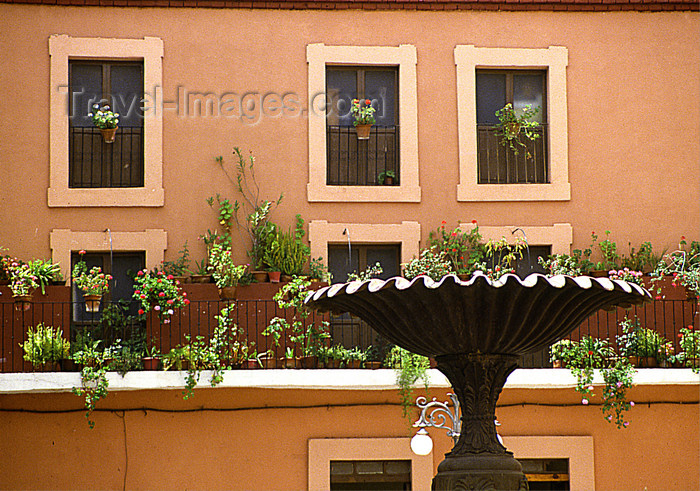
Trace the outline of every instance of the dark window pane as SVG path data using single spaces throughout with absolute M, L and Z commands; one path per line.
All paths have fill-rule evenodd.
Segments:
M 544 75 L 536 74 L 515 74 L 513 78 L 513 106 L 516 111 L 522 111 L 528 104 L 534 109 L 539 106 L 540 110 L 532 120 L 542 124 L 544 114 L 543 111 L 543 81 Z
M 369 70 L 365 72 L 365 90 L 364 97 L 371 100 L 373 106 L 376 110 L 375 114 L 376 124 L 386 126 L 393 126 L 397 124 L 395 103 L 396 97 L 396 89 L 395 85 L 396 71 L 392 70 Z
M 357 72 L 354 70 L 342 69 L 328 69 L 326 75 L 327 93 L 330 103 L 327 115 L 327 124 L 331 125 L 352 126 L 354 121 L 351 111 L 351 101 L 357 97 Z
M 92 120 L 86 115 L 92 111 L 92 104 L 99 102 L 102 97 L 102 65 L 71 64 L 70 77 L 71 92 L 73 93 L 73 102 L 70 109 L 71 113 L 71 126 L 88 127 L 93 127 Z
M 516 263 L 516 273 L 521 279 L 532 273 L 545 273 L 544 268 L 539 263 L 538 258 L 542 257 L 546 259 L 551 253 L 551 246 L 530 246 L 524 250 L 522 259 L 518 259 Z
M 383 279 L 389 279 L 389 278 L 400 275 L 399 253 L 400 253 L 398 245 L 378 248 L 367 247 L 366 256 L 367 266 L 371 266 L 378 262 L 379 262 L 384 272 L 379 277 Z
M 120 126 L 141 126 L 143 116 L 141 100 L 143 96 L 143 78 L 141 65 L 116 65 L 111 67 L 111 98 L 113 110 L 120 114 Z
M 476 77 L 476 91 L 477 99 L 476 103 L 477 113 L 477 124 L 488 124 L 492 125 L 498 123 L 498 119 L 494 113 L 499 110 L 506 104 L 506 78 L 505 74 L 481 73 L 477 72 Z

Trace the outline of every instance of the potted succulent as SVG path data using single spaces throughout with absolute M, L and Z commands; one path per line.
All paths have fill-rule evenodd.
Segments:
M 359 99 L 353 99 L 351 105 L 351 112 L 355 119 L 353 123 L 356 129 L 358 140 L 368 140 L 369 138 L 371 127 L 376 121 L 374 115 L 376 109 L 372 106 L 372 102 L 369 98 L 361 102 Z
M 118 128 L 119 118 L 119 114 L 112 112 L 109 105 L 100 106 L 99 104 L 93 104 L 93 112 L 88 113 L 88 117 L 92 119 L 93 124 L 101 131 L 105 143 L 114 143 L 116 132 Z
M 86 252 L 82 250 L 78 252 L 82 258 L 75 265 L 72 274 L 73 283 L 82 291 L 86 309 L 87 312 L 95 312 L 99 311 L 102 296 L 109 290 L 109 283 L 113 276 L 103 273 L 100 267 L 95 266 L 88 271 L 87 266 L 82 257 Z
M 42 322 L 34 328 L 30 327 L 27 333 L 27 339 L 24 343 L 20 345 L 24 351 L 24 360 L 32 363 L 35 368 L 43 367 L 49 371 L 58 371 L 60 361 L 70 356 L 70 342 L 63 338 L 63 333 L 61 329 L 50 326 L 45 326 Z
M 394 179 L 396 179 L 396 173 L 392 170 L 389 170 L 382 172 L 378 175 L 377 180 L 378 185 L 388 185 L 386 186 L 394 185 Z
M 165 323 L 170 323 L 170 317 L 174 314 L 175 310 L 189 304 L 189 299 L 186 298 L 187 293 L 180 290 L 179 283 L 172 275 L 167 275 L 161 271 L 151 272 L 145 269 L 139 271 L 134 278 L 134 289 L 133 298 L 141 303 L 141 307 L 138 311 L 139 316 L 143 319 L 152 310 L 158 313 L 159 318 Z
M 228 300 L 236 298 L 236 289 L 246 272 L 248 265 L 236 265 L 233 261 L 231 249 L 226 247 L 221 244 L 214 244 L 210 250 L 208 270 L 212 272 L 215 283 L 219 290 L 220 299 Z

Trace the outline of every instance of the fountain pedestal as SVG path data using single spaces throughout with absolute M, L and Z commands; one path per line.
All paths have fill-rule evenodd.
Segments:
M 495 423 L 495 413 L 496 403 L 509 374 L 517 368 L 517 357 L 508 355 L 472 354 L 437 356 L 438 369 L 448 378 L 460 402 L 461 414 L 461 431 L 459 439 L 452 450 L 447 454 L 445 459 L 438 467 L 438 472 L 433 481 L 432 490 L 473 489 L 485 489 L 512 490 L 527 489 L 526 481 L 520 464 L 506 448 L 498 441 Z

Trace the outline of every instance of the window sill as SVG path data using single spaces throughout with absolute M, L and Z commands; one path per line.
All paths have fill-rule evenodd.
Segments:
M 313 183 L 309 183 L 307 187 L 308 199 L 309 202 L 421 202 L 421 191 L 420 187 L 416 186 L 403 185 L 399 186 L 328 186 L 324 185 L 318 186 Z
M 569 201 L 571 198 L 571 187 L 569 182 L 564 183 L 534 184 L 459 184 L 457 191 L 457 200 L 465 202 L 484 201 Z
M 162 207 L 164 203 L 164 189 L 160 188 L 97 188 L 81 189 L 59 188 L 48 188 L 48 207 Z

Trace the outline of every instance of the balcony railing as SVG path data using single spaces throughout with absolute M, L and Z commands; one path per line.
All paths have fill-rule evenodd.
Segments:
M 400 182 L 399 149 L 399 126 L 372 126 L 368 140 L 358 140 L 354 126 L 338 126 L 328 125 L 327 130 L 327 185 L 360 185 L 367 186 L 378 185 L 377 177 L 383 172 L 390 171 L 395 172 L 394 186 Z
M 70 150 L 69 183 L 71 188 L 139 187 L 144 186 L 144 158 L 143 127 L 118 127 L 114 143 L 105 143 L 99 129 L 92 127 L 70 127 Z
M 486 184 L 549 183 L 547 145 L 548 137 L 547 124 L 540 126 L 533 131 L 541 136 L 532 142 L 521 134 L 520 140 L 527 145 L 523 147 L 516 144 L 517 154 L 508 146 L 504 146 L 501 142 L 502 138 L 494 126 L 486 125 L 477 125 L 478 179 L 478 184 Z
M 11 299 L 3 295 L 0 299 L 0 372 L 30 372 L 35 370 L 30 363 L 24 361 L 21 343 L 25 342 L 27 329 L 41 323 L 59 328 L 74 341 L 79 332 L 89 330 L 108 344 L 119 338 L 124 343 L 140 340 L 158 348 L 164 354 L 172 348 L 186 343 L 185 336 L 210 338 L 216 325 L 216 317 L 223 307 L 229 307 L 231 318 L 241 331 L 237 339 L 253 342 L 258 353 L 272 350 L 281 358 L 288 347 L 295 349 L 296 355 L 300 354 L 300 347 L 295 345 L 288 336 L 281 339 L 279 347 L 275 347 L 271 338 L 261 334 L 274 316 L 291 319 L 292 311 L 278 308 L 273 300 L 192 301 L 187 307 L 177 310 L 170 322 L 165 323 L 153 314 L 147 320 L 111 325 L 100 321 L 102 313 L 87 314 L 77 323 L 71 319 L 75 309 L 86 310 L 83 302 L 35 302 L 26 310 L 18 309 Z M 611 346 L 616 347 L 616 335 L 623 334 L 618 322 L 627 317 L 637 316 L 643 327 L 653 329 L 671 344 L 676 354 L 681 351 L 678 334 L 683 327 L 700 328 L 700 320 L 697 314 L 697 303 L 685 300 L 657 300 L 652 303 L 626 310 L 600 311 L 593 315 L 570 335 L 568 339 L 579 340 L 586 335 L 610 340 Z M 383 345 L 386 341 L 364 322 L 344 316 L 331 319 L 331 339 L 326 343 L 366 349 L 370 345 Z M 548 348 L 540 352 L 522 357 L 520 366 L 526 368 L 550 368 Z M 329 320 L 329 316 L 313 313 L 306 322 L 319 323 L 323 320 Z

